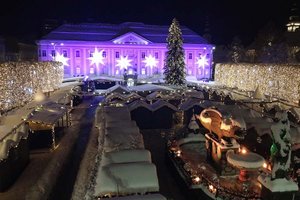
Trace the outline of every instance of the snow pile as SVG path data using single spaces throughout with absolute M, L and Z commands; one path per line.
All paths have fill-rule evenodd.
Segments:
M 298 186 L 294 181 L 285 179 L 285 178 L 278 179 L 272 180 L 271 179 L 269 176 L 265 176 L 261 175 L 258 177 L 258 181 L 272 192 L 283 192 L 294 191 L 298 191 Z
M 96 196 L 115 195 L 119 195 L 134 194 L 138 193 L 140 194 L 144 194 L 147 192 L 158 192 L 159 188 L 158 179 L 156 173 L 156 167 L 154 164 L 146 162 L 139 162 L 135 163 L 126 163 L 110 164 L 102 167 L 98 174 L 96 181 L 98 187 L 95 188 L 95 192 Z
M 113 164 L 121 163 L 140 162 L 147 162 L 151 163 L 152 162 L 151 158 L 151 154 L 148 150 L 144 149 L 127 149 L 129 150 L 125 150 L 114 152 L 105 152 L 102 158 L 102 165 Z
M 263 167 L 263 165 L 265 162 L 264 158 L 258 154 L 252 152 L 248 152 L 244 154 L 238 153 L 232 152 L 234 151 L 228 151 L 226 155 L 228 163 L 229 163 L 234 166 L 239 168 L 252 169 L 258 169 Z
M 129 111 L 127 107 L 104 107 L 103 110 L 104 127 L 100 130 L 104 131 L 103 138 L 104 142 L 98 142 L 103 147 L 98 153 L 100 160 L 99 166 L 96 166 L 95 179 L 95 183 L 93 191 L 93 197 L 99 197 L 125 196 L 127 195 L 151 193 L 159 191 L 159 186 L 156 167 L 151 161 L 151 155 L 149 151 L 144 148 L 143 138 L 135 122 L 131 121 Z M 128 197 L 119 197 L 123 199 Z M 156 197 L 162 198 L 159 195 Z

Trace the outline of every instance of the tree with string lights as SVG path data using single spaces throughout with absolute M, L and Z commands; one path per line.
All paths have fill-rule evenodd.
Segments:
M 184 60 L 185 60 L 184 55 L 183 42 L 182 33 L 180 27 L 179 22 L 174 18 L 171 25 L 170 24 L 169 33 L 167 37 L 167 46 L 168 52 L 167 50 L 164 68 L 165 83 L 173 85 L 185 85 L 186 81 L 185 63 Z

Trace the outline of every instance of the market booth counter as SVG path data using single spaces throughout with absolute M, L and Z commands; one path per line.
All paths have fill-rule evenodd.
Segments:
M 20 116 L 8 116 L 3 123 L 0 124 L 0 192 L 3 192 L 9 188 L 16 180 L 22 172 L 26 167 L 29 161 L 28 135 L 28 128 L 26 122 L 20 119 L 17 124 L 18 125 L 12 126 L 4 122 L 7 120 L 11 121 L 15 121 Z
M 27 120 L 29 127 L 29 143 L 31 149 L 49 148 L 50 147 L 53 151 L 57 146 L 57 139 L 63 130 L 62 128 L 70 126 L 70 117 L 68 109 L 66 106 L 53 102 L 49 102 L 37 108 L 30 114 Z

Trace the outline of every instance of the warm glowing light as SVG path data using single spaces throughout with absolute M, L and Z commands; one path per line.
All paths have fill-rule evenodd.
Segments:
M 200 180 L 200 176 L 199 178 L 198 176 L 194 178 L 194 180 L 196 183 L 200 182 L 201 178 Z
M 209 190 L 213 191 L 212 190 L 214 189 L 213 185 L 209 185 Z
M 268 166 L 267 162 L 266 164 L 265 162 L 263 165 L 263 168 L 267 168 Z
M 56 54 L 54 58 L 55 61 L 63 63 L 63 66 L 69 66 L 69 64 L 67 63 L 69 59 L 69 58 L 63 56 L 63 54 L 59 54 L 59 52 L 56 52 Z
M 144 66 L 148 67 L 152 67 L 150 68 L 157 66 L 158 60 L 154 59 L 156 58 L 151 55 L 148 56 L 146 56 L 144 61 L 143 61 L 146 65 Z
M 205 55 L 200 55 L 199 59 L 198 57 L 197 60 L 196 64 L 197 64 L 199 68 L 202 67 L 203 68 L 208 65 L 209 65 L 208 60 Z
M 236 87 L 240 90 L 249 91 L 254 91 L 258 85 L 260 89 L 263 94 L 284 99 L 292 103 L 298 103 L 300 96 L 300 92 L 296 83 L 300 83 L 300 69 L 297 65 L 287 64 L 272 64 L 271 74 L 269 70 L 270 64 L 255 64 L 257 65 L 242 63 L 244 64 L 221 64 L 217 63 L 215 70 L 215 83 L 229 87 Z M 270 85 L 270 81 L 272 81 L 272 85 Z M 241 79 L 243 81 L 241 84 Z
M 116 66 L 118 66 L 122 69 L 126 69 L 131 66 L 133 65 L 130 63 L 132 60 L 130 60 L 129 61 L 128 56 L 121 56 L 120 59 L 117 60 L 117 62 Z
M 179 158 L 181 155 L 181 151 L 179 149 L 176 153 L 176 154 Z
M 240 151 L 242 154 L 246 154 L 247 153 L 247 149 L 243 147 L 243 148 L 240 149 Z
M 100 53 L 96 47 L 94 53 L 92 53 L 92 57 L 88 58 L 91 62 L 90 65 L 91 65 L 95 64 L 98 68 L 99 64 L 100 64 L 104 65 L 104 61 L 103 52 L 105 50 L 101 50 Z

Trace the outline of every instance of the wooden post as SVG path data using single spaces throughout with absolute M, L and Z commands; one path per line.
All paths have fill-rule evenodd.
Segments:
M 55 134 L 55 125 L 53 125 L 52 128 L 52 133 L 51 131 L 52 137 L 52 149 L 54 150 L 56 147 Z

